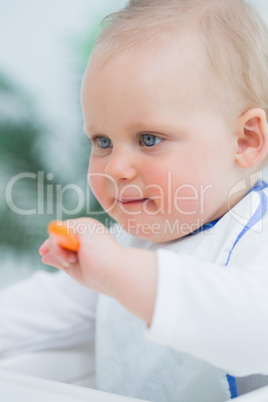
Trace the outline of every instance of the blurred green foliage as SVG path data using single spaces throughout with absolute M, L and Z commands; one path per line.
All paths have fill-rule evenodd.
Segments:
M 41 244 L 47 237 L 46 228 L 49 221 L 59 218 L 57 211 L 62 210 L 62 206 L 57 204 L 63 201 L 65 210 L 72 210 L 77 202 L 75 195 L 65 190 L 63 200 L 61 200 L 57 191 L 70 184 L 67 177 L 51 174 L 54 166 L 47 167 L 42 154 L 42 147 L 46 140 L 51 134 L 50 129 L 42 120 L 36 106 L 36 100 L 26 91 L 8 77 L 0 73 L 0 167 L 1 171 L 0 188 L 1 192 L 0 197 L 0 251 L 9 251 L 18 256 L 26 255 L 31 256 L 34 263 L 40 264 L 38 249 Z M 75 88 L 72 94 L 74 101 L 74 110 L 81 115 L 79 100 L 81 77 L 94 43 L 96 34 L 99 30 L 99 24 L 96 24 L 84 38 L 75 38 L 70 44 L 77 62 L 73 72 L 74 76 Z M 78 163 L 73 164 L 73 177 L 77 177 L 81 189 L 79 178 L 84 177 L 82 189 L 86 200 L 88 191 L 86 180 L 89 150 L 85 150 L 85 137 L 79 126 L 74 141 L 80 141 L 81 154 L 77 156 Z M 108 226 L 112 221 L 105 215 L 91 193 L 87 202 L 82 208 L 71 216 L 63 212 L 62 219 L 68 219 L 86 215 L 91 216 L 93 211 L 94 216 Z M 23 210 L 27 213 L 18 213 L 19 210 Z M 12 193 L 11 200 L 8 193 Z M 72 146 L 71 143 L 64 146 Z M 100 212 L 96 216 L 96 211 Z

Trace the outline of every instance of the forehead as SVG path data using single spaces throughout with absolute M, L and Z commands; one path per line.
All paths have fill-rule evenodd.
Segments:
M 84 115 L 93 118 L 96 113 L 114 113 L 113 107 L 119 108 L 124 114 L 138 113 L 144 117 L 148 115 L 155 115 L 167 108 L 175 108 L 174 112 L 184 114 L 196 108 L 215 107 L 215 99 L 220 98 L 216 95 L 221 90 L 219 82 L 213 76 L 206 56 L 200 44 L 192 35 L 186 35 L 182 38 L 165 44 L 153 43 L 148 46 L 143 46 L 138 49 L 127 49 L 114 59 L 110 59 L 104 66 L 98 68 L 98 62 L 101 54 L 95 54 L 89 64 L 84 77 L 82 89 L 82 104 Z
M 204 74 L 207 67 L 203 68 L 206 63 L 207 59 L 204 55 L 201 45 L 197 43 L 193 35 L 186 34 L 183 36 L 166 42 L 155 40 L 148 43 L 136 45 L 135 47 L 122 48 L 119 52 L 113 54 L 112 49 L 107 59 L 106 48 L 99 47 L 95 53 L 94 51 L 86 71 L 86 80 L 83 82 L 88 84 L 87 75 L 90 80 L 94 74 L 94 78 L 103 73 L 112 72 L 116 73 L 117 70 L 120 73 L 125 72 L 121 79 L 127 75 L 129 79 L 132 75 L 136 75 L 150 83 L 154 77 L 158 78 L 166 74 L 173 72 L 178 72 L 178 77 L 183 74 L 183 76 L 190 73 L 195 74 L 199 73 Z M 103 57 L 106 61 L 103 65 L 102 62 Z M 115 73 L 112 79 L 116 79 Z

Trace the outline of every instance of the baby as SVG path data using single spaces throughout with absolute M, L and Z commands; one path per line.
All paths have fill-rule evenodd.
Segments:
M 79 237 L 80 247 L 77 253 L 62 249 L 52 236 L 40 247 L 43 262 L 60 269 L 84 286 L 76 284 L 64 274 L 43 276 L 46 280 L 45 291 L 50 307 L 39 302 L 41 310 L 61 319 L 56 330 L 67 335 L 76 328 L 76 342 L 89 338 L 96 338 L 96 372 L 98 389 L 153 401 L 194 401 L 219 402 L 237 396 L 236 376 L 241 377 L 259 373 L 268 375 L 267 320 L 268 291 L 267 246 L 268 236 L 267 185 L 259 179 L 268 154 L 268 126 L 267 121 L 268 99 L 268 32 L 260 17 L 242 0 L 132 0 L 125 9 L 111 16 L 96 45 L 85 73 L 82 88 L 82 105 L 86 132 L 92 144 L 88 175 L 92 190 L 102 206 L 119 224 L 109 231 L 100 223 L 88 217 L 65 222 Z M 28 293 L 40 283 L 39 277 L 22 284 Z M 57 332 L 51 324 L 40 324 L 48 337 Z M 70 317 L 63 311 L 66 306 L 60 305 L 63 295 L 68 298 Z M 28 334 L 37 340 L 37 329 Z M 6 349 L 11 348 L 6 340 Z

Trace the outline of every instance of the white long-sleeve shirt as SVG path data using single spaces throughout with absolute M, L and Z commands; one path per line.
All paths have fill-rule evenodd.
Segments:
M 267 204 L 268 192 L 267 188 L 261 192 L 252 192 L 218 222 L 213 228 L 211 233 L 203 232 L 193 238 L 189 237 L 182 242 L 178 242 L 176 256 L 172 250 L 158 250 L 158 294 L 154 314 L 153 324 L 148 332 L 149 338 L 195 356 L 227 371 L 232 375 L 243 376 L 255 373 L 268 374 L 268 215 Z M 253 226 L 249 228 L 247 226 L 250 221 Z M 173 325 L 180 322 L 184 325 Z
M 268 313 L 268 214 L 266 210 L 268 193 L 267 189 L 251 192 L 216 224 L 211 230 L 203 231 L 176 241 L 160 245 L 135 238 L 123 233 L 120 240 L 126 246 L 155 250 L 158 255 L 158 280 L 157 295 L 152 325 L 148 330 L 144 323 L 126 310 L 114 300 L 77 285 L 63 273 L 55 274 L 41 273 L 3 292 L 0 297 L 0 356 L 17 352 L 70 346 L 96 337 L 96 365 L 97 385 L 103 390 L 154 401 L 225 401 L 230 397 L 229 384 L 225 374 L 240 376 L 259 373 L 268 375 Z

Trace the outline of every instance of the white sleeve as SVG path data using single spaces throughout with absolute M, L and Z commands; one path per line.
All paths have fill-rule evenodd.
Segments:
M 80 285 L 74 281 L 63 272 L 53 273 L 42 272 L 40 271 L 29 278 L 13 285 L 0 293 L 0 357 L 5 357 L 16 353 L 38 351 L 46 349 L 61 348 L 72 346 L 87 342 L 93 339 L 95 330 L 95 314 L 97 299 L 97 293 Z
M 190 354 L 226 371 L 230 374 L 238 376 L 244 376 L 252 374 L 268 374 L 268 259 L 267 242 L 258 242 L 258 236 L 249 236 L 236 246 L 228 267 L 223 267 L 213 263 L 202 263 L 195 258 L 185 255 L 178 255 L 170 251 L 158 250 L 158 285 L 156 303 L 151 327 L 146 331 L 146 336 L 151 340 L 168 345 L 182 352 Z

